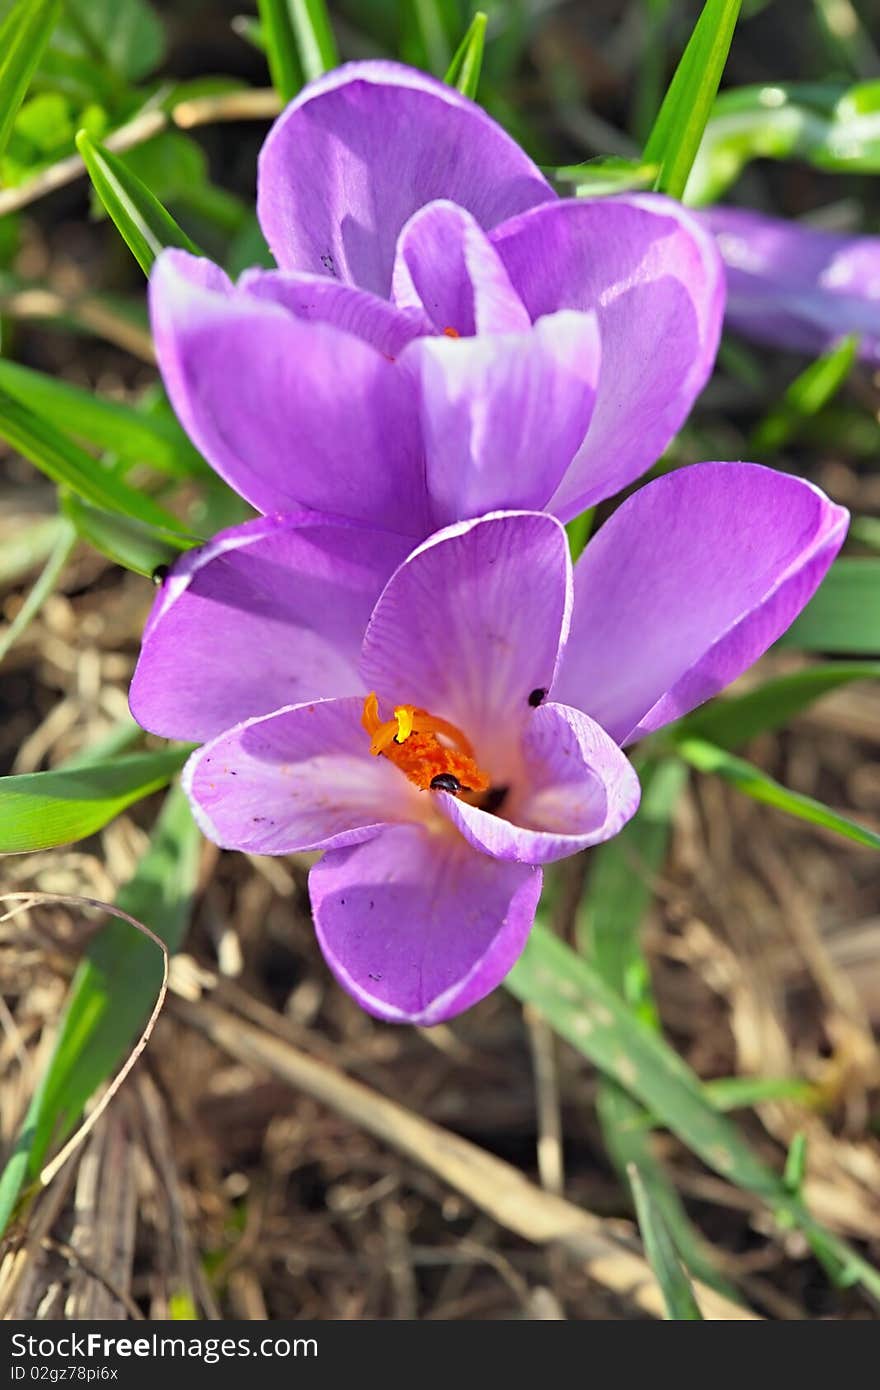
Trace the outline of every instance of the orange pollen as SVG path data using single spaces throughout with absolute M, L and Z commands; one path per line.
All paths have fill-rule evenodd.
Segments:
M 434 786 L 434 790 L 483 792 L 490 788 L 490 780 L 475 762 L 473 746 L 456 726 L 417 707 L 406 705 L 396 707 L 393 719 L 382 722 L 379 716 L 377 695 L 371 692 L 364 702 L 362 725 L 371 738 L 370 751 L 374 756 L 384 755 L 415 785 L 422 790 L 432 789 L 432 782 L 439 777 L 450 779 L 447 785 Z
M 460 338 L 460 334 L 454 327 L 448 326 L 443 329 L 443 335 L 452 339 L 456 339 Z

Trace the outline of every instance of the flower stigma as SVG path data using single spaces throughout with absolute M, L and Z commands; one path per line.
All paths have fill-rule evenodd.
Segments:
M 453 795 L 489 792 L 491 779 L 476 765 L 472 744 L 456 726 L 413 705 L 400 705 L 395 708 L 393 718 L 384 722 L 380 719 L 377 696 L 373 691 L 365 699 L 361 723 L 371 739 L 370 751 L 373 756 L 385 755 L 418 789 L 445 791 Z

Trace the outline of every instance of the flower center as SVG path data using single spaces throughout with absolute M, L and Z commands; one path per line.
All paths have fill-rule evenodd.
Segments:
M 467 738 L 456 726 L 417 707 L 404 704 L 395 708 L 393 720 L 380 721 L 377 694 L 371 693 L 364 702 L 362 725 L 371 738 L 370 751 L 374 756 L 384 755 L 420 790 L 443 790 L 453 794 L 489 791 L 490 781 L 474 760 L 474 750 Z

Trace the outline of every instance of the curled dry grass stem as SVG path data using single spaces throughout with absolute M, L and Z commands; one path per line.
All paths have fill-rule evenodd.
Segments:
M 169 973 L 169 954 L 166 946 L 159 936 L 143 923 L 116 906 L 92 898 L 33 891 L 0 894 L 0 903 L 18 903 L 17 907 L 6 913 L 0 920 L 4 921 L 43 903 L 50 903 L 97 910 L 125 921 L 157 946 L 163 956 L 163 976 L 158 996 L 140 1037 L 120 1070 L 111 1082 L 92 1110 L 54 1158 L 43 1167 L 39 1175 L 40 1186 L 47 1187 L 72 1156 L 82 1145 L 124 1083 L 147 1044 L 160 1014 L 167 994 Z

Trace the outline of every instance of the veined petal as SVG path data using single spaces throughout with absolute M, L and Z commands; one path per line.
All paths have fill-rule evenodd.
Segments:
M 254 297 L 279 304 L 297 317 L 310 322 L 327 323 L 369 344 L 389 359 L 396 359 L 409 342 L 424 334 L 433 332 L 433 326 L 420 307 L 399 307 L 380 297 L 325 276 L 299 272 L 254 269 L 245 272 L 239 282 L 239 288 Z
M 326 961 L 341 985 L 370 1013 L 391 1022 L 431 1025 L 452 1017 L 476 1003 L 497 986 L 512 967 L 525 945 L 541 890 L 541 870 L 532 866 L 499 862 L 474 851 L 458 834 L 431 834 L 417 826 L 389 828 L 365 844 L 327 854 L 311 871 L 309 885 L 317 936 Z
M 535 513 L 500 513 L 447 528 L 424 543 L 397 569 L 376 605 L 364 642 L 360 669 L 365 682 L 387 705 L 412 704 L 456 724 L 469 737 L 493 776 L 501 776 L 511 747 L 518 744 L 520 730 L 530 710 L 529 695 L 536 689 L 550 689 L 569 620 L 571 568 L 565 532 L 553 518 Z
M 726 314 L 728 324 L 747 337 L 811 353 L 819 353 L 847 334 L 860 334 L 860 355 L 869 361 L 880 362 L 880 237 L 835 234 L 744 209 L 716 207 L 695 214 L 715 237 L 725 263 L 728 290 Z
M 415 792 L 386 759 L 371 757 L 360 722 L 363 699 L 352 697 L 292 706 L 245 722 L 225 732 L 195 752 L 184 768 L 183 784 L 202 832 L 221 847 L 269 855 L 344 847 L 370 839 L 389 823 L 416 819 Z
M 654 463 L 681 426 L 711 372 L 716 355 L 724 304 L 724 281 L 721 260 L 711 238 L 689 213 L 673 202 L 653 194 L 621 198 L 561 201 L 522 215 L 496 229 L 490 237 L 533 319 L 566 308 L 597 313 L 602 353 L 596 401 L 589 432 L 548 507 L 564 521 L 629 484 Z
M 523 736 L 521 777 L 499 815 L 490 814 L 447 793 L 437 793 L 439 807 L 475 848 L 501 860 L 535 864 L 555 861 L 612 838 L 634 814 L 639 805 L 640 785 L 631 763 L 601 727 L 579 711 L 551 702 L 532 711 Z
M 704 463 L 679 470 L 648 484 L 625 502 L 590 541 L 575 570 L 575 603 L 569 640 L 553 696 L 586 711 L 622 744 L 674 720 L 721 690 L 746 669 L 783 633 L 815 592 L 845 537 L 849 514 L 812 485 L 791 476 L 749 463 Z
M 298 701 L 358 693 L 364 689 L 357 670 L 361 644 L 376 599 L 394 568 L 405 558 L 409 544 L 401 537 L 310 512 L 258 519 L 222 532 L 206 545 L 181 556 L 161 586 L 148 621 L 130 692 L 131 709 L 141 727 L 166 737 L 202 742 L 244 720 Z
M 424 476 L 414 392 L 409 377 L 369 344 L 326 322 L 309 322 L 285 310 L 281 304 L 233 287 L 216 265 L 175 249 L 159 256 L 150 279 L 151 318 L 161 372 L 175 411 L 192 439 L 222 477 L 256 508 L 267 513 L 305 507 L 366 521 L 419 539 L 427 530 Z
M 425 337 L 411 344 L 401 356 L 400 367 L 412 372 L 418 384 L 427 481 L 434 526 L 443 526 L 462 518 L 478 516 L 499 507 L 541 509 L 549 502 L 590 428 L 600 371 L 600 342 L 595 315 L 564 310 L 544 317 L 526 332 L 486 335 L 454 341 L 445 337 Z
M 393 299 L 399 307 L 423 312 L 431 321 L 437 334 L 452 330 L 455 337 L 469 337 L 477 333 L 508 333 L 529 329 L 531 320 L 489 238 L 470 213 L 456 205 L 442 199 L 419 209 L 404 227 L 398 240 L 393 275 Z
M 279 267 L 327 274 L 385 296 L 389 295 L 396 240 L 401 229 L 418 207 L 442 197 L 466 207 L 486 229 L 538 203 L 554 199 L 555 194 L 532 161 L 481 108 L 444 83 L 396 63 L 371 61 L 347 64 L 317 79 L 289 104 L 275 124 L 261 151 L 258 179 L 258 212 L 262 228 Z

